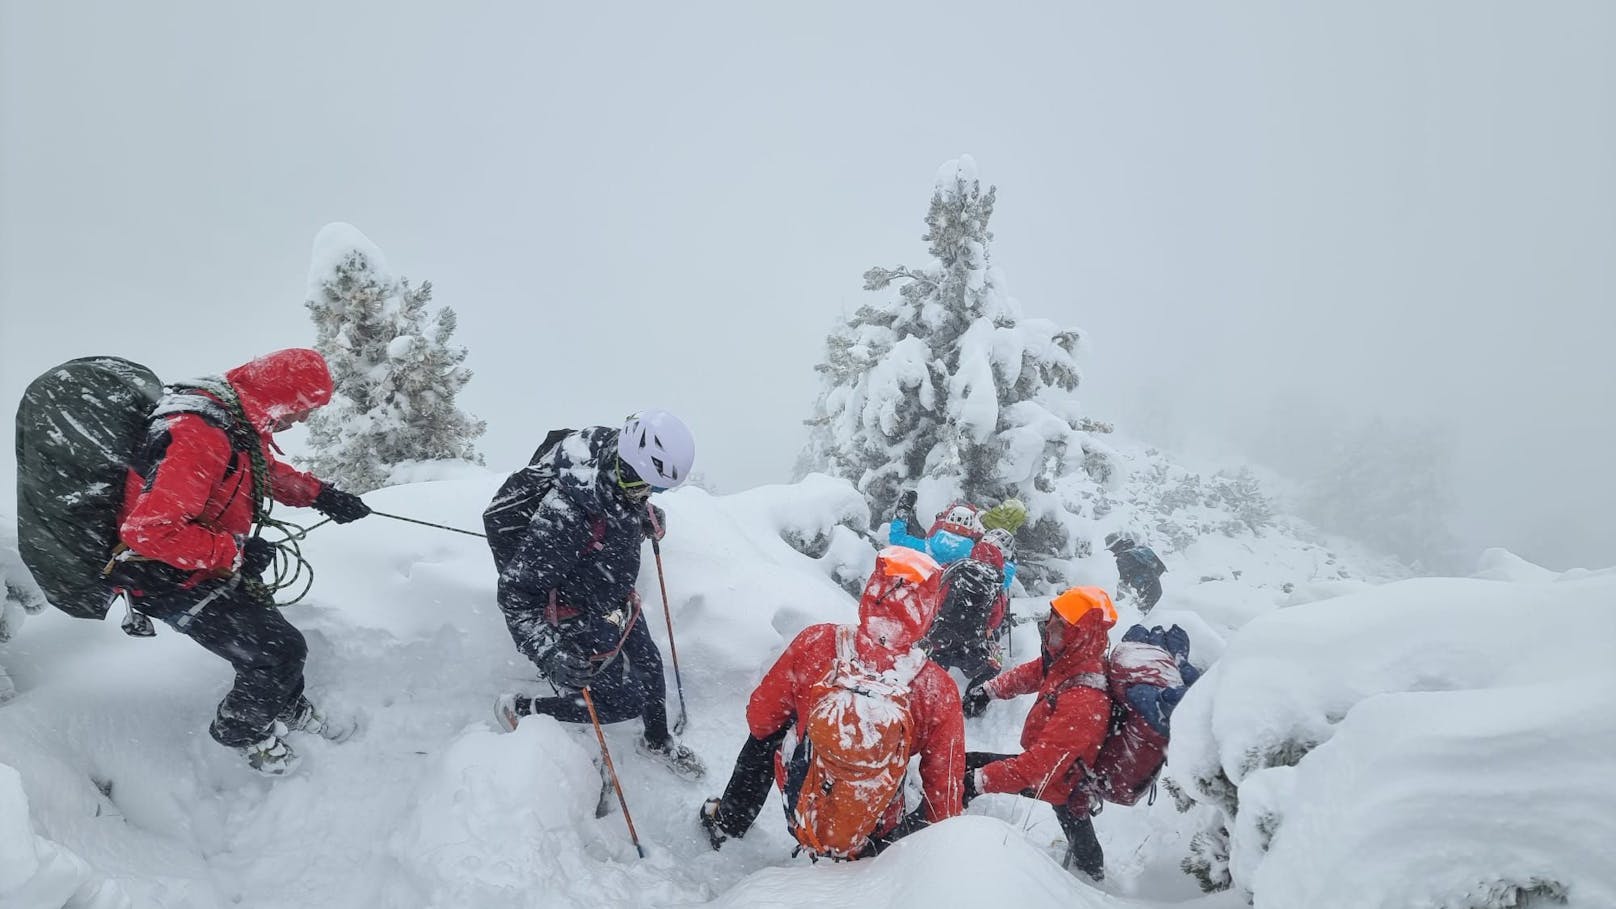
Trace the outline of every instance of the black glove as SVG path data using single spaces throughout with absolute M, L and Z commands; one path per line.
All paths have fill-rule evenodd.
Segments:
M 665 511 L 657 506 L 648 504 L 647 513 L 642 516 L 642 528 L 646 537 L 659 541 L 665 536 L 666 528 Z M 655 518 L 653 523 L 651 512 L 654 512 Z
M 962 700 L 964 715 L 968 717 L 981 716 L 992 699 L 991 695 L 981 686 L 974 686 L 967 690 Z
M 590 686 L 596 668 L 583 649 L 569 639 L 555 635 L 538 647 L 535 662 L 543 675 L 558 686 L 579 689 Z
M 965 772 L 963 787 L 963 796 L 962 800 L 964 805 L 969 805 L 970 802 L 981 794 L 976 787 L 977 769 L 972 769 Z
M 910 527 L 913 533 L 918 521 L 914 511 L 917 503 L 917 492 L 911 489 L 903 492 L 900 496 L 893 513 L 893 520 L 904 520 Z
M 319 493 L 312 504 L 313 507 L 339 524 L 346 524 L 372 514 L 371 510 L 359 496 L 345 492 L 329 484 L 323 484 Z
M 274 564 L 278 547 L 261 537 L 252 537 L 245 542 L 242 551 L 242 559 L 238 574 L 244 577 L 258 579 Z

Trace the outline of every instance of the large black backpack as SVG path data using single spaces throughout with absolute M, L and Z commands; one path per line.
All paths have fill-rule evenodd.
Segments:
M 117 357 L 91 357 L 72 360 L 41 374 L 26 389 L 16 415 L 18 553 L 49 602 L 74 617 L 104 619 L 111 599 L 101 575 L 118 541 L 117 522 L 128 464 L 145 436 L 147 422 L 164 389 L 151 369 Z
M 941 581 L 941 604 L 928 638 L 940 647 L 985 641 L 987 621 L 1002 584 L 1002 572 L 989 564 L 967 558 L 953 562 L 944 570 Z
M 502 573 L 520 545 L 522 537 L 541 501 L 554 485 L 556 475 L 553 449 L 573 431 L 569 429 L 557 429 L 549 432 L 526 466 L 511 474 L 501 486 L 483 514 L 484 526 L 489 546 L 497 568 Z

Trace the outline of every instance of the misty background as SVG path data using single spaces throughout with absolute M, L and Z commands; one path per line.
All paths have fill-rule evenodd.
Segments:
M 266 350 L 313 343 L 304 301 L 311 240 L 327 221 L 350 221 L 382 247 L 394 272 L 434 283 L 437 303 L 455 307 L 474 377 L 460 404 L 490 424 L 481 446 L 493 468 L 515 467 L 552 427 L 615 422 L 631 410 L 660 405 L 684 415 L 698 435 L 700 471 L 721 491 L 788 479 L 815 393 L 824 335 L 863 301 L 865 268 L 923 261 L 922 218 L 937 165 L 968 152 L 999 191 L 993 252 L 1026 312 L 1086 330 L 1086 408 L 1121 431 L 1215 463 L 1250 459 L 1291 473 L 1320 469 L 1333 432 L 1379 419 L 1432 434 L 1448 452 L 1457 534 L 1468 551 L 1499 544 L 1555 569 L 1616 565 L 1616 490 L 1609 405 L 1616 370 L 1616 4 L 1366 3 L 1321 10 L 1277 2 L 1159 7 L 1087 4 L 866 3 L 649 5 L 631 10 L 552 4 L 277 4 L 246 10 L 199 3 L 0 3 L 0 397 L 9 409 L 38 372 L 69 357 L 114 352 L 175 378 L 220 371 Z M 7 504 L 15 462 L 8 442 L 0 458 Z

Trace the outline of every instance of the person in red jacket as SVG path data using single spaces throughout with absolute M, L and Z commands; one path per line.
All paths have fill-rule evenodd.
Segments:
M 1041 628 L 1042 655 L 991 680 L 967 696 L 980 702 L 1038 693 L 1025 719 L 1020 742 L 1024 750 L 1016 756 L 974 751 L 967 756 L 966 801 L 982 793 L 1014 793 L 1051 803 L 1068 839 L 1067 867 L 1075 866 L 1095 880 L 1103 880 L 1103 854 L 1093 829 L 1086 796 L 1081 796 L 1075 809 L 1067 807 L 1086 767 L 1093 764 L 1110 729 L 1111 700 L 1106 688 L 1108 633 L 1118 618 L 1109 594 L 1097 587 L 1074 587 L 1053 599 L 1051 613 Z
M 839 634 L 852 633 L 853 658 L 876 672 L 888 672 L 909 660 L 920 665 L 908 684 L 911 735 L 908 753 L 919 756 L 924 805 L 905 818 L 901 791 L 886 809 L 862 855 L 874 854 L 897 838 L 923 826 L 961 814 L 964 761 L 964 724 L 957 688 L 945 671 L 914 646 L 923 638 L 936 614 L 940 568 L 928 555 L 901 547 L 890 547 L 879 552 L 875 568 L 861 595 L 857 628 L 827 623 L 810 626 L 799 633 L 768 671 L 751 696 L 746 713 L 750 733 L 722 797 L 707 800 L 698 817 L 715 850 L 727 838 L 744 836 L 761 809 L 772 783 L 784 783 L 782 745 L 815 706 L 811 695 L 836 673 Z
M 306 643 L 301 633 L 281 615 L 259 579 L 275 560 L 276 546 L 252 532 L 272 500 L 291 506 L 312 506 L 341 524 L 370 514 L 362 500 L 276 460 L 271 433 L 289 428 L 332 399 L 333 384 L 323 356 L 311 349 L 287 349 L 265 355 L 224 374 L 170 387 L 151 415 L 147 435 L 128 471 L 119 522 L 120 549 L 111 578 L 137 612 L 165 622 L 232 664 L 236 682 L 220 704 L 209 732 L 218 742 L 241 752 L 256 770 L 283 773 L 295 757 L 281 737 L 291 731 L 307 731 L 340 741 L 353 727 L 322 716 L 303 695 Z

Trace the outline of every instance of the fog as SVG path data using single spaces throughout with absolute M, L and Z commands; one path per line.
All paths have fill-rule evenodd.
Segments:
M 615 421 L 638 407 L 665 406 L 686 416 L 699 437 L 701 470 L 721 491 L 787 479 L 817 387 L 814 365 L 831 325 L 866 299 L 859 276 L 871 265 L 923 260 L 922 219 L 936 166 L 968 152 L 999 191 L 993 254 L 1025 310 L 1087 331 L 1085 404 L 1120 430 L 1201 458 L 1306 463 L 1329 425 L 1359 425 L 1376 416 L 1437 427 L 1452 446 L 1459 538 L 1469 550 L 1499 544 L 1555 568 L 1616 565 L 1616 471 L 1609 470 L 1616 286 L 1616 6 L 1601 2 L 1178 5 L 921 3 L 659 4 L 615 11 L 584 4 L 30 4 L 0 3 L 0 397 L 10 407 L 37 372 L 70 356 L 116 352 L 175 378 L 221 370 L 263 351 L 313 341 L 303 302 L 311 239 L 327 221 L 351 221 L 383 248 L 396 272 L 435 283 L 438 302 L 454 306 L 475 373 L 462 404 L 490 424 L 483 448 L 492 466 L 514 466 L 551 427 Z

